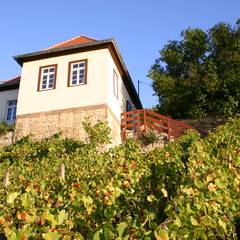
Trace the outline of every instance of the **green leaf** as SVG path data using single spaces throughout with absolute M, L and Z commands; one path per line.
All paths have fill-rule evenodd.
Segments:
M 190 220 L 192 225 L 194 226 L 198 226 L 199 225 L 196 219 L 192 216 L 190 216 Z
M 14 193 L 10 193 L 7 197 L 7 203 L 9 204 L 13 204 L 14 202 L 14 201 L 19 194 L 18 192 L 12 192 Z
M 155 230 L 154 234 L 157 240 L 169 240 L 168 232 L 165 230 L 161 229 L 156 231 Z
M 175 224 L 179 227 L 183 226 L 182 225 L 181 221 L 179 217 L 177 217 L 175 221 Z
M 152 202 L 156 199 L 154 195 L 148 195 L 147 197 L 147 201 L 150 202 Z
M 43 239 L 48 240 L 59 240 L 61 236 L 61 234 L 55 232 L 52 232 L 43 234 L 42 233 Z
M 66 210 L 62 210 L 59 212 L 58 219 L 58 224 L 62 225 L 61 224 L 65 221 L 63 220 L 67 219 L 67 215 L 65 211 Z
M 93 235 L 93 240 L 100 240 L 100 231 L 96 231 L 98 232 L 95 232 L 94 237 Z
M 226 233 L 226 229 L 227 225 L 226 222 L 225 222 L 220 219 L 218 221 L 219 226 L 223 228 Z
M 117 230 L 119 237 L 122 237 L 124 232 L 126 229 L 128 225 L 127 223 L 123 222 L 122 222 L 118 224 L 117 229 Z
M 18 238 L 17 239 L 17 234 L 14 232 L 12 232 L 10 236 L 7 238 L 10 240 L 17 240 Z

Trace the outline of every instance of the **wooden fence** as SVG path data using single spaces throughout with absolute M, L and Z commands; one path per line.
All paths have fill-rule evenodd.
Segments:
M 191 126 L 166 116 L 162 115 L 150 110 L 144 109 L 140 109 L 142 110 L 134 110 L 126 112 L 121 113 L 121 121 L 122 139 L 124 142 L 127 138 L 127 133 L 128 131 L 132 131 L 138 139 L 140 138 L 142 133 L 146 133 L 149 131 L 153 131 L 159 133 L 166 133 L 168 137 L 168 140 L 171 140 L 172 138 L 176 138 L 182 135 L 187 129 L 191 129 L 192 127 Z

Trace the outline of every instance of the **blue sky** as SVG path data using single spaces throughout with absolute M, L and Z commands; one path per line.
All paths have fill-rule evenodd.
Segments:
M 86 1 L 76 0 L 21 0 L 11 0 L 7 1 L 2 1 L 0 5 L 0 29 L 1 33 L 0 46 L 0 80 L 4 80 L 19 74 L 21 70 L 17 63 L 13 60 L 12 56 L 19 54 L 35 51 L 67 39 L 83 34 L 99 39 L 103 39 L 113 37 L 116 39 L 124 60 L 137 88 L 137 80 L 151 84 L 151 82 L 147 77 L 147 73 L 154 61 L 159 55 L 159 50 L 170 40 L 179 39 L 181 31 L 189 27 L 199 27 L 206 30 L 221 21 L 234 24 L 240 16 L 240 0 L 203 0 L 199 1 L 189 0 L 120 0 L 116 1 L 110 0 L 90 0 Z M 143 103 L 144 107 L 150 107 L 157 102 L 152 90 L 147 84 L 140 84 L 140 96 Z

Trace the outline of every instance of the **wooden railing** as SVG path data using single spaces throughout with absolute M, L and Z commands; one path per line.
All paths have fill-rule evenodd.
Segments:
M 133 132 L 135 136 L 139 139 L 142 133 L 146 133 L 149 131 L 153 131 L 159 133 L 166 133 L 169 141 L 173 138 L 176 138 L 180 136 L 188 129 L 192 128 L 191 126 L 166 116 L 162 115 L 150 110 L 144 109 L 141 110 L 134 110 L 126 112 L 121 113 L 121 121 L 122 139 L 124 142 L 127 138 L 127 133 L 129 132 Z

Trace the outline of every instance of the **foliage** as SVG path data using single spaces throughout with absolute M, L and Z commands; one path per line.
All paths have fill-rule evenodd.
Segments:
M 93 144 L 106 144 L 110 143 L 110 129 L 106 123 L 98 120 L 98 121 L 94 126 L 91 124 L 90 119 L 86 118 L 84 122 L 82 123 L 85 130 L 88 136 L 88 141 Z
M 140 140 L 140 142 L 144 145 L 146 145 L 153 144 L 153 143 L 158 141 L 158 136 L 153 132 L 155 131 L 148 131 L 150 132 L 142 133 Z
M 8 132 L 13 131 L 13 126 L 7 124 L 3 122 L 1 122 L 0 125 L 0 136 L 6 134 Z
M 106 239 L 130 239 L 156 240 L 178 239 L 236 239 L 234 226 L 240 213 L 239 199 L 240 187 L 240 119 L 236 118 L 213 132 L 206 139 L 201 139 L 198 133 L 192 130 L 174 142 L 170 143 L 163 149 L 155 149 L 147 153 L 143 152 L 138 142 L 129 140 L 125 144 L 110 149 L 104 152 L 98 152 L 98 143 L 86 143 L 69 139 L 62 139 L 57 135 L 50 139 L 39 142 L 33 142 L 28 136 L 11 146 L 0 148 L 0 181 L 2 181 L 6 170 L 10 172 L 10 185 L 6 188 L 0 187 L 0 231 L 9 239 L 44 239 L 48 240 L 69 239 L 91 239 L 95 240 Z M 66 169 L 65 182 L 58 177 L 58 168 L 64 162 Z
M 183 31 L 181 35 L 182 39 L 178 41 L 170 41 L 160 52 L 160 56 L 151 68 L 149 72 L 149 76 L 153 81 L 153 87 L 156 94 L 159 98 L 159 102 L 158 111 L 178 118 L 187 117 L 198 117 L 210 113 L 215 113 L 225 116 L 230 116 L 239 111 L 240 97 L 240 27 L 239 22 L 234 26 L 224 23 L 219 23 L 206 32 L 200 29 L 188 29 Z

